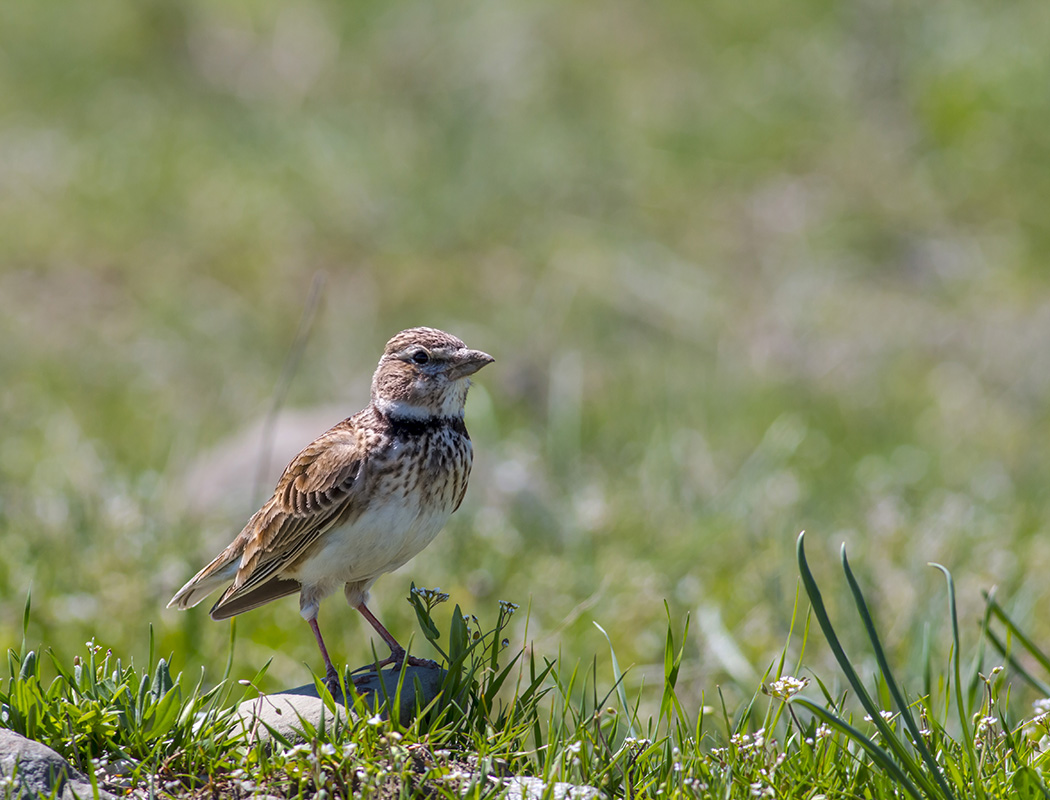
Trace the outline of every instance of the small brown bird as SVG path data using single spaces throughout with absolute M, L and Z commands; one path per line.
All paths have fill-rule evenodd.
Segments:
M 309 622 L 324 660 L 328 686 L 338 687 L 338 674 L 328 654 L 316 620 L 321 600 L 343 585 L 347 602 L 361 613 L 391 649 L 391 656 L 379 664 L 403 665 L 406 651 L 366 607 L 369 589 L 378 577 L 405 564 L 433 540 L 463 499 L 472 465 L 472 445 L 462 418 L 471 375 L 495 359 L 481 351 L 469 349 L 460 339 L 437 329 L 422 327 L 401 331 L 388 342 L 372 379 L 370 406 L 328 430 L 296 456 L 282 474 L 272 497 L 255 513 L 232 543 L 176 593 L 167 606 L 187 609 L 232 580 L 209 613 L 213 619 L 222 620 L 298 591 L 302 616 Z M 410 658 L 410 663 L 432 663 Z

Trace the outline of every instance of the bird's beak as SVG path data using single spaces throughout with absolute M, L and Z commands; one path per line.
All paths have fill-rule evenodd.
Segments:
M 478 350 L 465 350 L 457 353 L 450 367 L 450 377 L 454 380 L 469 376 L 495 360 L 492 356 Z

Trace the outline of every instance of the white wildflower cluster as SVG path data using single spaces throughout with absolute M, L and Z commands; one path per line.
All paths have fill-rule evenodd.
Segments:
M 468 783 L 475 778 L 475 774 L 469 770 L 457 765 L 439 774 L 438 779 L 446 783 L 452 784 L 458 788 L 461 784 Z
M 996 731 L 1000 723 L 999 718 L 991 715 L 984 715 L 976 714 L 973 719 L 974 727 L 974 746 L 980 750 L 988 739 L 989 741 L 997 735 L 1001 735 L 1001 731 Z
M 885 710 L 881 710 L 879 713 L 880 717 L 887 722 L 892 721 L 895 715 L 892 711 Z M 871 715 L 865 715 L 863 719 L 867 722 L 873 722 L 873 719 Z
M 975 720 L 975 729 L 978 734 L 982 733 L 989 729 L 993 728 L 999 724 L 999 719 L 994 716 L 981 716 Z
M 238 768 L 232 771 L 229 776 L 233 781 L 242 791 L 250 794 L 256 790 L 257 786 L 250 778 L 247 772 L 243 769 Z
M 767 742 L 764 728 L 760 728 L 752 734 L 748 733 L 739 733 L 735 734 L 730 737 L 730 745 L 735 746 L 740 753 L 745 754 L 763 749 Z M 713 748 L 711 752 L 717 757 L 723 758 L 729 754 L 729 748 Z
M 500 612 L 509 616 L 519 609 L 519 604 L 504 600 L 499 600 Z
M 769 693 L 773 696 L 783 700 L 787 700 L 804 689 L 809 683 L 809 678 L 804 677 L 800 678 L 792 676 L 785 676 L 771 683 L 768 688 Z
M 742 750 L 754 749 L 755 750 L 762 749 L 766 743 L 765 732 L 764 728 L 760 728 L 752 734 L 744 733 L 735 734 L 731 737 L 730 742 Z
M 563 764 L 569 767 L 579 767 L 582 763 L 580 755 L 583 750 L 583 743 L 580 741 L 575 741 L 565 746 L 562 752 L 561 757 Z
M 432 589 L 421 587 L 412 587 L 411 594 L 420 598 L 427 605 L 428 609 L 436 605 L 449 600 L 450 595 L 448 593 L 441 591 L 440 587 L 436 587 Z
M 1035 733 L 1040 732 L 1045 733 L 1050 732 L 1050 712 L 1045 712 L 1037 715 L 1024 723 Z
M 652 740 L 647 738 L 627 736 L 623 741 L 622 748 L 635 755 L 639 754 L 651 746 Z
M 1032 718 L 1025 723 L 1035 729 L 1050 729 L 1050 698 L 1042 698 L 1033 702 L 1033 708 L 1034 714 Z
M 775 790 L 770 786 L 764 785 L 761 781 L 750 784 L 750 793 L 752 797 L 760 798 L 775 797 Z

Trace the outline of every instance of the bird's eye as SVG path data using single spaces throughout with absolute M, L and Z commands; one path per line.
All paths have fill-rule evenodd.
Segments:
M 414 352 L 411 357 L 416 364 L 422 365 L 428 363 L 430 360 L 430 355 L 424 350 L 421 349 Z

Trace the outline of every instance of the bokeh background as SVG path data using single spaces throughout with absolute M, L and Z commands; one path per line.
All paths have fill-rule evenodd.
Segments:
M 406 595 L 410 583 L 447 590 L 464 609 L 492 622 L 499 598 L 531 606 L 528 635 L 537 653 L 608 666 L 605 626 L 634 687 L 661 670 L 666 601 L 676 628 L 692 615 L 682 693 L 750 692 L 784 642 L 796 593 L 795 535 L 807 529 L 810 558 L 833 607 L 845 614 L 836 550 L 844 541 L 898 661 L 915 664 L 924 630 L 944 644 L 944 586 L 926 562 L 946 564 L 957 578 L 965 640 L 974 645 L 983 589 L 993 588 L 1042 643 L 1049 639 L 1050 245 L 1050 9 L 1042 0 L 1004 4 L 794 0 L 565 3 L 548 0 L 413 2 L 98 0 L 92 3 L 7 3 L 0 25 L 0 637 L 17 648 L 26 593 L 34 593 L 29 642 L 68 657 L 92 637 L 126 658 L 144 659 L 150 624 L 179 669 L 219 676 L 227 654 L 228 624 L 163 608 L 173 592 L 237 532 L 297 448 L 366 402 L 370 374 L 387 337 L 412 324 L 445 327 L 498 359 L 478 377 L 467 411 L 477 457 L 467 501 L 432 548 L 375 587 L 375 610 L 401 638 L 415 630 Z M 267 688 L 304 682 L 319 665 L 313 640 L 292 598 L 240 618 L 234 677 L 249 677 L 272 656 Z M 371 653 L 365 626 L 337 595 L 322 607 L 321 622 L 337 657 L 361 664 Z M 325 287 L 291 383 L 281 378 L 316 275 Z

